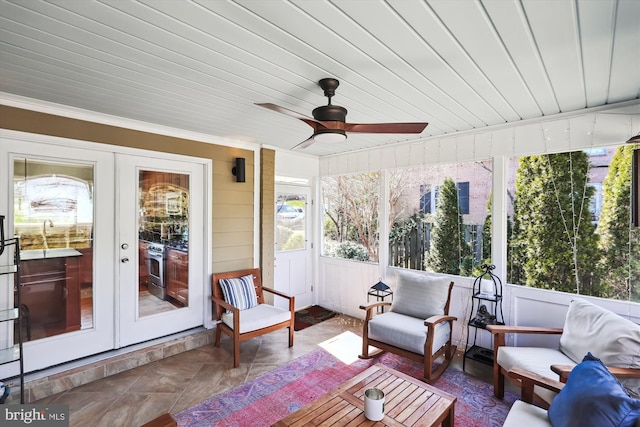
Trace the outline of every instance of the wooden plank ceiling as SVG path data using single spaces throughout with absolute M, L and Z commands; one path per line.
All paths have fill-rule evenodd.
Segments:
M 242 141 L 290 149 L 311 135 L 312 129 L 300 120 L 258 107 L 254 103 L 270 102 L 309 116 L 313 108 L 327 103 L 316 81 L 333 76 L 341 82 L 332 103 L 348 108 L 348 123 L 427 121 L 429 125 L 421 135 L 387 135 L 351 134 L 343 144 L 313 144 L 301 152 L 322 156 L 542 117 L 638 99 L 640 88 L 640 0 L 331 0 L 261 0 L 123 0 L 77 1 L 1 0 L 0 5 L 0 90 L 5 101 L 17 95 L 145 122 Z

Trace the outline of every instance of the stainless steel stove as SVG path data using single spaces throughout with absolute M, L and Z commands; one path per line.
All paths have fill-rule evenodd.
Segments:
M 165 246 L 160 243 L 148 242 L 148 252 L 149 292 L 162 300 L 166 300 L 166 253 Z

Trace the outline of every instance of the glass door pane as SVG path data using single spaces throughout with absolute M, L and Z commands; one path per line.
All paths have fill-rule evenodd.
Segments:
M 20 238 L 21 250 L 21 262 L 22 308 L 28 315 L 22 333 L 24 342 L 93 327 L 93 288 L 94 166 L 90 164 L 67 163 L 23 157 L 15 157 L 13 162 L 14 232 Z
M 139 313 L 140 317 L 185 307 L 189 302 L 188 282 L 189 246 L 189 175 L 185 174 L 140 169 L 138 173 L 139 251 Z

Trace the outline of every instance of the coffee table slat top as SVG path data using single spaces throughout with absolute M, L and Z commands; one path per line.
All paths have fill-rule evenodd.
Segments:
M 374 365 L 303 408 L 291 414 L 273 425 L 277 427 L 290 426 L 321 426 L 325 425 L 346 426 L 372 425 L 381 426 L 438 426 L 441 422 L 444 427 L 453 427 L 454 419 L 454 408 L 456 397 L 412 377 L 382 365 Z M 373 387 L 381 388 L 385 393 L 385 418 L 381 421 L 376 423 L 364 418 L 364 390 Z

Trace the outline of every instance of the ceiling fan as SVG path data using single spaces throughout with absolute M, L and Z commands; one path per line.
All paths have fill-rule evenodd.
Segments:
M 318 82 L 328 100 L 328 104 L 315 108 L 312 112 L 313 118 L 305 115 L 271 103 L 256 103 L 256 105 L 296 118 L 306 123 L 313 128 L 314 132 L 310 138 L 293 147 L 295 149 L 305 148 L 316 142 L 334 143 L 346 140 L 348 132 L 387 134 L 420 134 L 429 124 L 425 122 L 387 123 L 374 123 L 368 124 L 346 123 L 347 110 L 343 107 L 331 104 L 331 98 L 335 95 L 335 91 L 339 84 L 339 80 L 332 78 L 324 78 Z

